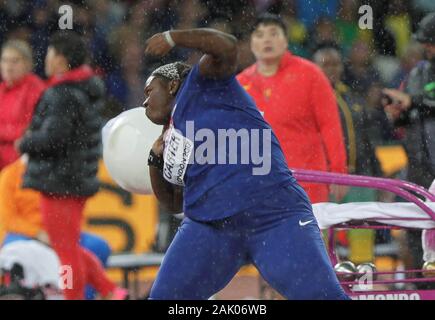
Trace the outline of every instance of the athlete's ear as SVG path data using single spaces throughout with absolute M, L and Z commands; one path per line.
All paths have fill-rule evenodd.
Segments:
M 179 88 L 181 82 L 178 80 L 171 80 L 169 83 L 169 91 L 170 95 L 175 96 Z

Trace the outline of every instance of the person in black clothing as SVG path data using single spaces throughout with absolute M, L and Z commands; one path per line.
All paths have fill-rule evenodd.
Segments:
M 435 12 L 423 18 L 415 37 L 424 47 L 427 60 L 421 62 L 412 70 L 402 86 L 404 90 L 384 89 L 384 93 L 388 97 L 385 102 L 385 108 L 397 126 L 405 127 L 407 131 L 406 135 L 405 144 L 408 154 L 409 160 L 408 179 L 413 182 L 420 184 L 428 188 L 435 178 L 435 139 L 432 138 L 435 136 Z
M 386 96 L 384 100 L 385 109 L 397 127 L 402 127 L 406 128 L 405 145 L 409 161 L 407 176 L 408 180 L 428 188 L 435 179 L 435 60 L 435 11 L 427 16 L 421 21 L 415 37 L 424 47 L 427 60 L 421 61 L 410 73 L 408 77 L 402 85 L 403 91 L 388 89 L 383 90 Z M 422 258 L 421 231 L 408 231 L 407 236 L 408 245 L 411 250 L 412 259 L 410 267 L 419 268 L 423 262 Z
M 375 146 L 371 138 L 370 129 L 373 129 L 373 121 L 370 117 L 367 107 L 367 100 L 355 95 L 353 90 L 341 81 L 344 69 L 343 60 L 338 48 L 334 43 L 329 44 L 325 43 L 316 50 L 313 56 L 313 60 L 323 71 L 333 86 L 337 102 L 339 108 L 346 146 L 348 166 L 349 173 L 353 174 L 371 176 L 383 176 L 382 171 L 378 160 L 375 154 Z M 375 230 L 358 230 L 340 231 L 341 236 L 345 234 L 348 241 L 350 250 L 349 257 L 353 262 L 358 263 L 368 262 L 373 260 L 373 254 L 371 248 L 374 244 L 375 234 Z M 365 188 L 351 187 L 341 202 L 351 202 L 376 201 L 378 196 L 376 190 Z
M 379 162 L 375 155 L 375 149 L 373 144 L 370 140 L 370 136 L 367 129 L 369 128 L 369 121 L 364 101 L 357 98 L 349 87 L 344 84 L 341 80 L 344 68 L 341 55 L 338 49 L 332 45 L 318 47 L 313 56 L 313 60 L 324 72 L 330 81 L 334 89 L 340 112 L 346 143 L 349 173 L 362 175 L 375 176 L 382 176 L 382 173 Z
M 99 263 L 91 253 L 80 247 L 79 242 L 82 213 L 87 199 L 98 191 L 99 185 L 97 178 L 98 161 L 100 156 L 100 131 L 103 123 L 102 112 L 105 91 L 102 80 L 95 76 L 91 68 L 86 63 L 86 46 L 79 35 L 71 31 L 62 31 L 52 36 L 45 61 L 45 71 L 48 77 L 48 88 L 44 93 L 37 106 L 30 126 L 19 144 L 20 152 L 29 155 L 28 165 L 23 178 L 23 187 L 41 191 L 41 210 L 44 227 L 49 236 L 50 243 L 58 255 L 62 265 L 71 266 L 72 276 L 72 286 L 64 288 L 65 299 L 83 299 L 85 284 L 92 272 L 99 272 L 97 284 L 91 284 L 105 297 L 113 295 L 117 288 L 95 264 Z

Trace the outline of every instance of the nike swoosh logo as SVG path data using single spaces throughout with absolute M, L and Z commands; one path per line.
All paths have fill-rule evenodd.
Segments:
M 314 220 L 310 220 L 303 222 L 300 220 L 299 219 L 299 224 L 300 226 L 304 226 L 312 222 Z

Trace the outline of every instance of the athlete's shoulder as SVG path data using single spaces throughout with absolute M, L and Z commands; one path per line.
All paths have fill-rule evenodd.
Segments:
M 198 64 L 193 65 L 185 78 L 185 82 L 184 80 L 182 86 L 183 91 L 188 91 L 201 89 L 203 85 L 205 79 L 202 77 L 200 73 Z
M 199 65 L 197 64 L 193 64 L 187 75 L 187 79 L 193 78 L 196 77 L 201 77 L 201 75 L 199 69 Z
M 214 88 L 223 87 L 227 86 L 231 84 L 231 82 L 235 81 L 235 74 L 234 74 L 221 78 L 220 77 L 214 78 L 208 76 L 204 76 L 201 72 L 199 64 L 195 64 L 191 69 L 187 77 L 185 82 L 188 84 L 183 87 L 195 90 L 199 89 Z

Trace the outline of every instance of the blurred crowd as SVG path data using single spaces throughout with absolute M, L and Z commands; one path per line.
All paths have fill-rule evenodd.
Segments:
M 249 46 L 249 36 L 254 17 L 265 11 L 280 14 L 287 23 L 289 49 L 295 54 L 309 58 L 320 44 L 336 42 L 341 50 L 345 66 L 343 81 L 359 94 L 370 96 L 369 104 L 376 104 L 380 86 L 397 87 L 412 68 L 422 57 L 422 49 L 412 43 L 411 35 L 424 14 L 434 10 L 434 1 L 416 0 L 412 1 L 396 0 L 370 1 L 348 0 L 309 1 L 295 0 L 151 0 L 139 1 L 87 0 L 64 1 L 50 0 L 18 1 L 2 0 L 0 4 L 0 44 L 7 39 L 26 39 L 33 47 L 34 69 L 39 76 L 44 77 L 44 60 L 50 35 L 58 29 L 59 9 L 61 5 L 70 3 L 73 8 L 73 29 L 86 37 L 92 54 L 92 64 L 104 78 L 110 95 L 126 109 L 139 105 L 142 101 L 143 85 L 147 76 L 157 64 L 178 59 L 194 63 L 199 57 L 198 53 L 177 48 L 163 61 L 145 60 L 142 53 L 146 39 L 155 33 L 173 28 L 211 27 L 234 34 L 239 39 L 240 55 L 240 71 L 252 64 L 254 59 Z M 369 4 L 374 10 L 373 30 L 361 30 L 357 24 L 361 16 L 357 11 L 363 4 Z

